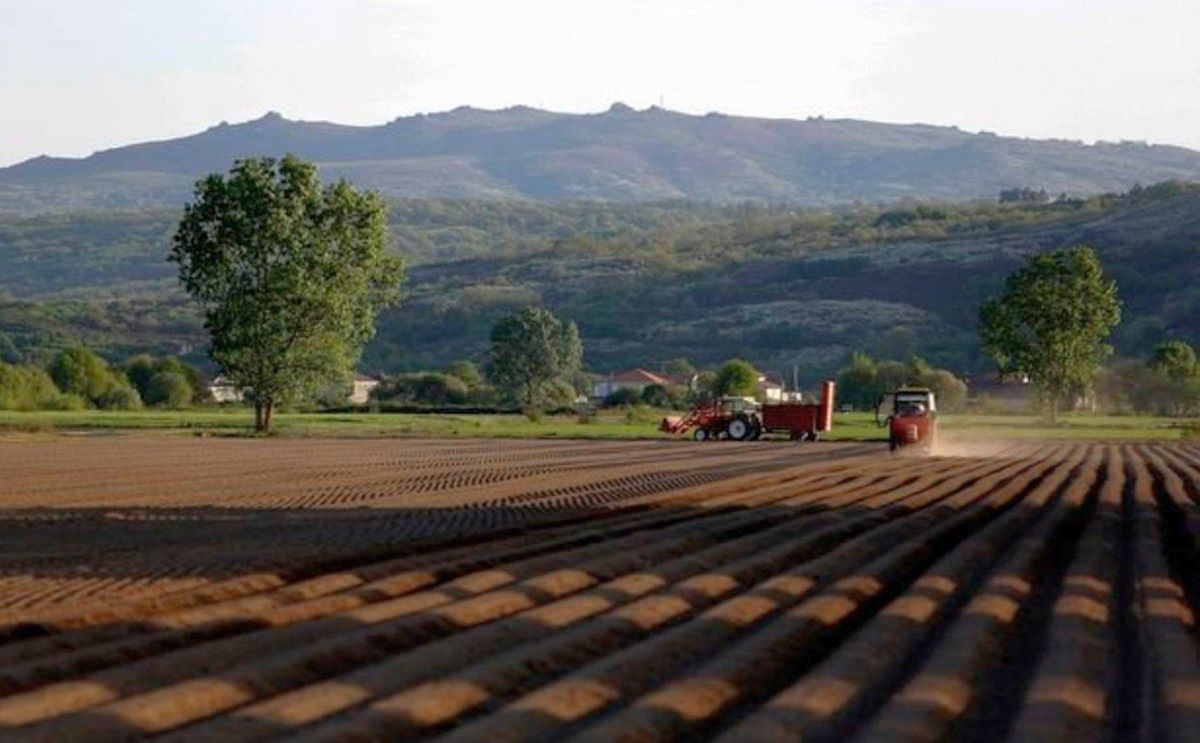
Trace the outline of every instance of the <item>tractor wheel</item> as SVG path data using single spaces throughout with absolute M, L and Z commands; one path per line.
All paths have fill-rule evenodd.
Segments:
M 808 440 L 815 443 L 820 441 L 821 435 L 818 431 L 810 431 L 808 434 Z
M 726 427 L 726 434 L 729 439 L 737 441 L 742 441 L 747 440 L 751 436 L 753 429 L 753 425 L 747 417 L 743 416 L 739 416 L 730 420 Z
M 702 428 L 697 428 L 693 434 L 692 438 L 696 441 L 704 441 L 708 440 L 709 436 L 708 432 Z
M 755 419 L 753 422 L 753 428 L 751 440 L 760 440 L 764 432 L 763 426 L 761 420 Z

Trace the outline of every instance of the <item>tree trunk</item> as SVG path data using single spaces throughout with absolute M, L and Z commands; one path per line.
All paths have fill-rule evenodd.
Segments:
M 271 428 L 274 405 L 273 400 L 267 399 L 255 399 L 255 431 L 258 433 L 269 433 Z

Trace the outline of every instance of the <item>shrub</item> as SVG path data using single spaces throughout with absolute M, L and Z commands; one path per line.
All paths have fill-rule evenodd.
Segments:
M 625 387 L 616 389 L 605 398 L 604 403 L 604 407 L 626 407 L 635 405 L 641 402 L 641 395 L 636 389 Z
M 651 384 L 642 389 L 641 402 L 651 407 L 666 408 L 679 408 L 684 406 L 688 395 L 688 389 L 678 385 L 665 385 Z
M 136 390 L 126 385 L 113 385 L 91 401 L 98 408 L 105 410 L 137 410 L 143 407 L 142 401 Z
M 168 356 L 157 359 L 147 354 L 141 354 L 127 361 L 124 368 L 127 377 L 146 405 L 157 407 L 182 408 L 190 405 L 205 392 L 198 370 L 175 356 Z
M 455 377 L 463 382 L 469 389 L 473 390 L 482 385 L 484 381 L 483 376 L 476 364 L 468 360 L 459 360 L 447 365 L 443 370 L 444 374 Z
M 457 377 L 435 372 L 403 374 L 389 379 L 380 384 L 371 394 L 374 399 L 382 401 L 431 405 L 459 405 L 467 403 L 469 398 L 469 391 L 466 384 Z
M 192 386 L 184 375 L 176 371 L 160 371 L 152 376 L 147 382 L 145 391 L 141 394 L 146 405 L 176 409 L 184 408 L 192 405 L 194 394 Z

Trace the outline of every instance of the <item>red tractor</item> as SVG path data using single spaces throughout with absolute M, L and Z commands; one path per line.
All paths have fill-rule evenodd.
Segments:
M 668 417 L 663 419 L 660 429 L 667 433 L 684 434 L 691 430 L 693 438 L 699 441 L 723 439 L 742 441 L 759 439 L 764 433 L 787 433 L 791 439 L 817 441 L 822 433 L 831 429 L 835 390 L 834 381 L 828 380 L 822 384 L 822 396 L 820 402 L 810 403 L 798 401 L 760 405 L 751 398 L 723 397 L 697 406 L 686 417 Z
M 876 420 L 879 425 L 887 427 L 889 431 L 889 447 L 892 452 L 902 448 L 913 447 L 926 452 L 932 451 L 937 439 L 937 417 L 935 396 L 932 390 L 925 388 L 900 388 L 880 398 L 876 408 Z M 885 417 L 881 417 L 882 412 L 890 406 L 890 413 Z

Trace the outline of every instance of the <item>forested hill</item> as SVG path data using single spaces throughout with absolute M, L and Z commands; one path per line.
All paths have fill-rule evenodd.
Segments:
M 444 113 L 403 117 L 381 126 L 346 126 L 329 123 L 293 121 L 273 113 L 251 122 L 218 125 L 192 136 L 115 148 L 80 159 L 40 157 L 0 170 L 0 212 L 26 214 L 87 209 L 177 208 L 189 196 L 193 182 L 206 173 L 226 170 L 236 157 L 292 152 L 319 163 L 326 177 L 342 176 L 391 196 L 515 199 L 650 201 L 689 199 L 729 203 L 751 200 L 813 205 L 906 198 L 956 200 L 994 197 L 1000 190 L 1023 187 L 1076 195 L 1125 190 L 1134 184 L 1200 177 L 1200 153 L 1178 147 L 1020 139 L 947 127 L 814 118 L 803 120 L 763 119 L 716 114 L 693 116 L 657 108 L 638 111 L 617 103 L 606 112 L 586 115 L 562 114 L 525 107 L 491 111 L 463 107 Z
M 917 353 L 959 372 L 982 369 L 975 336 L 976 308 L 1026 256 L 1036 252 L 1084 242 L 1097 248 L 1106 271 L 1117 279 L 1126 311 L 1114 341 L 1120 354 L 1143 355 L 1165 336 L 1200 341 L 1200 184 L 1166 183 L 1119 196 L 1103 196 L 1038 205 L 917 203 L 832 210 L 800 210 L 790 207 L 405 200 L 392 204 L 393 249 L 410 259 L 410 276 L 404 305 L 383 315 L 363 363 L 370 370 L 428 369 L 458 358 L 483 359 L 490 325 L 502 314 L 528 304 L 544 305 L 580 324 L 589 367 L 603 371 L 685 356 L 706 364 L 741 355 L 774 372 L 798 363 L 809 377 L 833 371 L 854 349 L 894 358 Z M 54 348 L 83 341 L 118 359 L 138 351 L 187 352 L 200 361 L 205 340 L 197 317 L 180 292 L 165 258 L 178 212 L 161 212 L 0 218 L 0 359 L 42 359 Z

